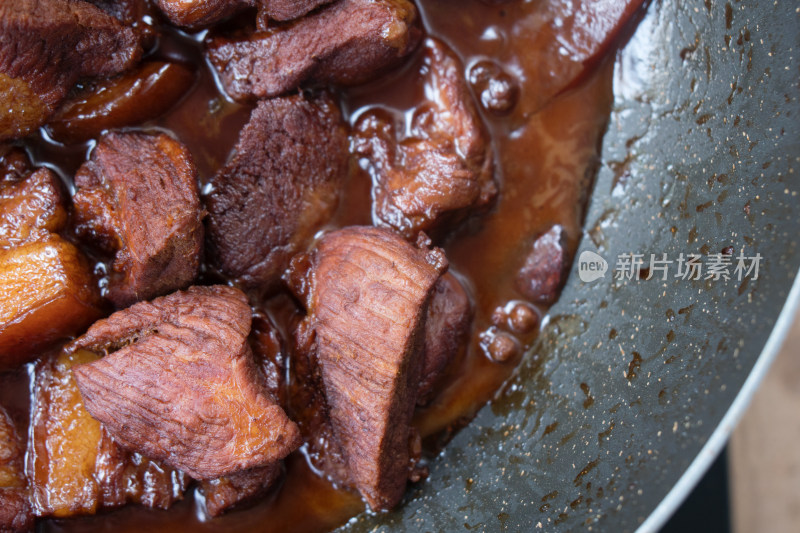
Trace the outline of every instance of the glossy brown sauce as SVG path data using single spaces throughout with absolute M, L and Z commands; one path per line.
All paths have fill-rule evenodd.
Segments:
M 521 104 L 505 117 L 484 115 L 498 158 L 497 170 L 501 193 L 496 206 L 488 213 L 467 222 L 443 242 L 452 268 L 469 286 L 476 310 L 471 343 L 462 364 L 452 372 L 435 402 L 418 412 L 414 422 L 433 453 L 459 428 L 463 426 L 510 376 L 519 360 L 501 364 L 489 361 L 479 345 L 478 334 L 491 326 L 494 309 L 520 297 L 513 287 L 514 278 L 533 239 L 554 224 L 564 225 L 572 250 L 579 239 L 586 196 L 598 159 L 598 148 L 612 105 L 611 77 L 613 62 L 607 57 L 576 85 L 533 114 L 523 114 Z M 191 490 L 185 499 L 166 512 L 130 506 L 89 517 L 41 521 L 40 528 L 49 531 L 160 531 L 193 530 L 323 531 L 341 524 L 365 508 L 357 494 L 336 488 L 310 470 L 300 451 L 288 457 L 285 480 L 257 505 L 204 522 Z M 251 107 L 230 102 L 221 94 L 202 56 L 202 34 L 193 37 L 171 30 L 161 40 L 152 57 L 189 63 L 197 68 L 197 80 L 192 90 L 167 115 L 139 127 L 169 130 L 193 153 L 203 185 L 227 159 Z M 444 40 L 459 54 L 466 68 L 480 58 L 493 58 L 522 80 L 520 100 L 537 90 L 535 80 L 527 79 L 519 58 L 529 52 L 533 39 L 509 38 L 521 9 L 536 9 L 485 5 L 476 1 L 418 0 L 428 33 Z M 399 114 L 410 110 L 422 97 L 413 58 L 406 67 L 378 82 L 342 93 L 343 109 L 351 122 L 368 106 L 378 105 Z M 25 144 L 34 162 L 54 167 L 68 182 L 94 143 L 62 147 L 40 136 Z M 332 227 L 371 223 L 369 175 L 355 166 Z M 26 411 L 29 393 L 28 369 L 0 376 L 0 402 L 18 414 Z M 290 318 L 299 312 L 287 296 L 277 296 L 263 303 L 283 331 L 288 331 Z M 536 333 L 519 339 L 528 348 Z

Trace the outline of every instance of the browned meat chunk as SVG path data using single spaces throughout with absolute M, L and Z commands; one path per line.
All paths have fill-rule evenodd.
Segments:
M 247 7 L 259 6 L 259 18 L 285 21 L 299 18 L 322 5 L 330 3 L 335 0 L 169 0 L 158 0 L 159 6 L 167 17 L 176 25 L 191 28 L 197 28 L 211 25 L 224 19 Z
M 29 501 L 27 482 L 24 470 L 24 462 L 25 450 L 15 428 L 13 421 L 2 407 L 0 407 L 0 531 L 5 532 L 30 531 L 33 527 L 33 516 Z
M 97 361 L 74 368 L 74 374 L 88 411 L 103 424 L 116 441 L 128 448 L 185 472 L 196 479 L 207 480 L 251 468 L 265 466 L 283 458 L 301 443 L 298 428 L 271 399 L 255 364 L 247 339 L 251 323 L 251 311 L 244 294 L 227 286 L 195 287 L 147 302 L 141 302 L 96 323 L 70 346 L 70 350 L 83 349 L 110 354 Z
M 566 242 L 566 235 L 562 226 L 556 225 L 535 240 L 523 266 L 518 273 L 516 279 L 516 287 L 519 292 L 534 302 L 548 304 L 553 303 L 557 298 L 560 291 L 566 280 L 570 264 Z
M 204 496 L 205 510 L 209 516 L 215 517 L 234 507 L 253 501 L 265 493 L 280 476 L 282 472 L 282 466 L 279 460 L 264 467 L 260 467 L 242 471 L 201 483 L 201 490 Z
M 292 24 L 257 33 L 243 39 L 213 38 L 208 45 L 208 55 L 229 95 L 236 100 L 273 97 L 307 84 L 354 85 L 373 79 L 399 62 L 417 46 L 422 32 L 416 24 L 417 14 L 415 6 L 406 0 L 340 0 L 332 5 L 303 18 Z
M 86 259 L 75 246 L 55 234 L 63 229 L 68 219 L 60 179 L 50 169 L 42 168 L 24 177 L 28 164 L 27 159 L 17 152 L 5 159 L 4 179 L 0 184 L 0 291 L 4 299 L 0 312 L 0 369 L 10 368 L 25 362 L 47 345 L 80 332 L 93 321 L 101 316 L 101 305 L 99 292 Z
M 79 78 L 114 75 L 131 67 L 141 56 L 140 38 L 132 29 L 125 27 L 117 20 L 91 4 L 76 0 L 9 0 L 0 2 L 0 91 L 5 97 L 0 112 L 0 139 L 20 137 L 26 135 L 46 121 Z
M 369 505 L 375 510 L 388 509 L 397 504 L 403 494 L 412 461 L 409 445 L 412 435 L 410 423 L 416 401 L 421 370 L 426 307 L 436 281 L 448 266 L 442 251 L 415 248 L 391 230 L 371 227 L 350 227 L 327 234 L 321 239 L 312 255 L 311 288 L 305 329 L 313 332 L 313 348 L 321 377 L 333 434 L 344 455 L 351 479 Z
M 149 14 L 150 9 L 148 5 L 148 0 L 86 0 L 90 3 L 93 4 L 107 13 L 113 16 L 125 25 L 133 25 L 140 21 L 143 16 Z
M 37 364 L 29 439 L 28 471 L 33 489 L 33 504 L 37 515 L 61 517 L 93 513 L 104 507 L 119 506 L 129 502 L 165 509 L 182 498 L 189 479 L 179 472 L 147 459 L 138 454 L 125 451 L 116 444 L 97 420 L 91 417 L 85 409 L 72 373 L 72 367 L 97 360 L 97 355 L 83 349 L 72 353 L 61 352 L 58 356 L 45 358 Z
M 321 6 L 339 0 L 260 0 L 259 16 L 279 21 L 292 20 L 303 16 Z
M 191 86 L 194 81 L 194 76 L 190 68 L 180 64 L 155 61 L 142 64 L 140 68 L 118 77 L 87 84 L 79 91 L 68 98 L 45 127 L 52 138 L 63 143 L 82 142 L 99 136 L 102 131 L 133 125 L 158 117 L 172 107 Z
M 445 273 L 435 285 L 427 311 L 422 370 L 417 401 L 421 406 L 431 400 L 436 386 L 445 373 L 448 367 L 462 352 L 466 345 L 471 324 L 472 312 L 469 296 L 457 278 L 450 273 Z
M 20 181 L 0 184 L 0 249 L 6 249 L 22 245 L 27 242 L 42 240 L 49 234 L 62 230 L 67 223 L 67 213 L 62 185 L 58 177 L 49 169 L 41 168 Z
M 218 22 L 232 15 L 243 8 L 256 5 L 257 0 L 157 0 L 158 5 L 170 21 L 176 25 L 191 28 L 198 28 Z
M 291 375 L 288 386 L 288 407 L 292 417 L 298 423 L 306 446 L 305 453 L 315 470 L 323 473 L 330 480 L 341 486 L 355 486 L 343 455 L 342 449 L 336 439 L 328 416 L 324 390 L 318 368 L 314 330 L 310 320 L 303 320 L 295 325 L 290 367 Z M 293 280 L 304 284 L 312 281 L 310 256 L 305 256 L 301 262 L 292 261 L 292 274 L 297 277 Z M 307 302 L 311 293 L 306 294 L 301 291 L 296 294 L 302 301 Z M 301 287 L 293 286 L 295 290 Z
M 414 239 L 419 231 L 438 231 L 443 225 L 455 223 L 471 210 L 487 206 L 497 194 L 497 187 L 493 177 L 493 158 L 489 141 L 469 92 L 458 60 L 443 44 L 433 39 L 427 39 L 420 73 L 424 86 L 424 95 L 437 95 L 418 107 L 414 113 L 409 135 L 404 135 L 405 128 L 397 124 L 383 112 L 370 112 L 361 117 L 356 127 L 356 151 L 367 160 L 373 179 L 374 214 L 376 222 L 394 227 L 409 239 Z
M 293 254 L 305 248 L 312 237 L 329 219 L 337 204 L 339 191 L 348 168 L 347 135 L 338 108 L 329 96 L 312 97 L 297 95 L 260 102 L 240 134 L 235 156 L 212 180 L 213 191 L 205 201 L 208 212 L 208 255 L 213 265 L 226 276 L 238 278 L 247 285 L 270 285 L 278 280 Z
M 212 517 L 220 515 L 231 508 L 254 500 L 265 493 L 280 476 L 282 471 L 280 460 L 269 465 L 239 472 L 201 483 L 200 489 L 204 495 L 206 513 Z M 286 398 L 285 359 L 283 345 L 277 329 L 265 315 L 258 313 L 253 316 L 252 328 L 249 340 L 256 362 L 266 377 L 266 388 L 273 399 L 282 408 L 286 408 Z
M 25 177 L 31 170 L 31 164 L 25 151 L 18 147 L 7 145 L 0 145 L 0 186 L 4 186 L 9 183 L 15 183 Z
M 189 285 L 198 273 L 203 242 L 203 235 L 196 169 L 188 150 L 180 143 L 165 134 L 151 135 L 139 133 L 110 133 L 103 137 L 92 152 L 91 159 L 82 165 L 74 178 L 77 189 L 74 199 L 77 232 L 82 238 L 108 252 L 116 254 L 109 277 L 109 298 L 118 307 L 124 307 L 140 300 L 154 297 Z

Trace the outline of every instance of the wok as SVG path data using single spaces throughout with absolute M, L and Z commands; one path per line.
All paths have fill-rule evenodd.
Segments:
M 507 387 L 449 444 L 432 466 L 429 480 L 409 492 L 406 503 L 390 514 L 358 516 L 342 529 L 369 532 L 377 527 L 394 531 L 537 530 L 653 531 L 665 522 L 717 455 L 779 346 L 800 295 L 798 282 L 800 215 L 797 176 L 800 171 L 800 129 L 798 97 L 800 23 L 795 2 L 735 2 L 656 0 L 620 55 L 615 74 L 615 106 L 603 144 L 603 160 L 588 211 L 580 250 L 593 250 L 610 262 L 607 276 L 589 284 L 579 280 L 575 264 L 559 303 L 553 307 L 540 339 Z M 680 253 L 716 254 L 729 245 L 748 256 L 762 255 L 758 279 L 749 282 L 669 279 L 614 281 L 611 276 L 615 258 L 624 253 L 663 254 L 675 261 Z

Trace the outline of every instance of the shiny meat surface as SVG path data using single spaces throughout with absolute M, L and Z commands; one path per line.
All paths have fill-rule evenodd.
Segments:
M 47 120 L 79 78 L 113 75 L 129 68 L 141 57 L 140 37 L 133 30 L 122 25 L 118 20 L 91 4 L 78 0 L 3 0 L 0 4 L 0 91 L 4 96 L 4 104 L 0 110 L 0 140 L 25 136 Z
M 56 341 L 78 333 L 101 315 L 100 296 L 87 260 L 77 248 L 57 234 L 65 229 L 67 221 L 66 199 L 60 180 L 51 170 L 44 168 L 31 172 L 29 162 L 21 154 L 13 152 L 3 159 L 5 179 L 0 182 L 0 292 L 3 296 L 3 304 L 0 308 L 0 369 L 12 368 L 34 357 L 38 351 Z
M 48 168 L 40 168 L 27 177 L 18 181 L 0 184 L 0 249 L 6 249 L 45 238 L 51 233 L 59 232 L 66 226 L 67 218 L 65 195 L 59 178 Z
M 103 137 L 92 152 L 91 159 L 82 165 L 75 177 L 77 191 L 73 198 L 77 233 L 88 243 L 115 255 L 109 278 L 109 299 L 119 308 L 188 286 L 198 273 L 203 245 L 203 230 L 197 182 L 197 172 L 190 154 L 184 145 L 164 134 L 131 133 L 109 133 Z
M 195 79 L 192 69 L 179 63 L 149 61 L 143 63 L 137 68 L 120 76 L 86 84 L 79 90 L 72 93 L 46 125 L 47 132 L 55 140 L 68 144 L 98 138 L 103 131 L 137 124 L 157 117 L 174 105 L 191 86 Z
M 5 410 L 0 405 L 0 531 L 7 532 L 27 531 L 33 528 L 33 516 L 29 500 L 28 484 L 24 470 L 25 449 L 11 418 Z
M 208 57 L 218 73 L 227 93 L 236 100 L 273 97 L 285 93 L 302 85 L 355 85 L 377 77 L 388 69 L 396 65 L 416 47 L 422 33 L 417 24 L 417 12 L 415 6 L 406 0 L 340 0 L 289 25 L 262 32 L 243 38 L 213 38 L 208 43 Z
M 88 411 L 105 426 L 114 439 L 127 448 L 163 462 L 200 480 L 208 480 L 246 469 L 267 465 L 284 457 L 301 444 L 298 428 L 271 398 L 257 369 L 247 339 L 251 324 L 251 312 L 244 294 L 228 286 L 195 287 L 147 302 L 141 302 L 94 324 L 85 335 L 70 344 L 70 350 L 84 349 L 108 355 L 94 362 L 76 367 L 74 374 Z
M 63 517 L 93 513 L 101 508 L 119 506 L 130 502 L 158 508 L 167 508 L 182 498 L 188 482 L 186 476 L 159 463 L 122 449 L 86 410 L 72 374 L 72 368 L 97 360 L 98 356 L 84 349 L 71 353 L 62 352 L 45 357 L 36 364 L 27 472 L 32 483 L 32 502 L 37 516 Z
M 425 44 L 420 75 L 426 100 L 415 109 L 409 130 L 381 111 L 367 113 L 358 119 L 355 136 L 356 152 L 364 159 L 373 179 L 373 212 L 377 223 L 391 226 L 410 239 L 414 239 L 420 230 L 437 232 L 457 222 L 470 212 L 487 206 L 498 193 L 493 174 L 493 158 L 489 139 L 468 89 L 460 62 L 444 44 L 434 39 L 428 39 Z
M 296 95 L 261 101 L 240 134 L 234 158 L 215 175 L 211 182 L 213 189 L 206 199 L 208 214 L 208 255 L 211 262 L 224 275 L 239 279 L 246 285 L 271 285 L 278 281 L 293 254 L 304 249 L 314 235 L 330 218 L 337 204 L 341 187 L 347 175 L 348 156 L 346 132 L 337 103 L 327 95 L 312 97 Z

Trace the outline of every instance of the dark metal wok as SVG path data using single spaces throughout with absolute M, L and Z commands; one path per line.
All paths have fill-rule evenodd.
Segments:
M 654 4 L 621 55 L 616 77 L 616 104 L 603 147 L 603 162 L 587 216 L 581 250 L 594 250 L 610 262 L 606 277 L 590 284 L 579 281 L 576 268 L 538 343 L 506 390 L 450 443 L 432 467 L 430 479 L 408 494 L 407 503 L 389 515 L 357 517 L 343 529 L 366 531 L 378 526 L 398 531 L 541 530 L 652 531 L 664 523 L 718 453 L 780 343 L 800 293 L 798 283 L 800 216 L 800 104 L 800 19 L 795 2 L 733 2 L 665 0 Z M 758 279 L 743 284 L 736 280 L 611 280 L 615 260 L 621 253 L 666 254 L 673 260 L 681 253 L 715 254 L 729 246 L 748 256 L 762 255 Z

